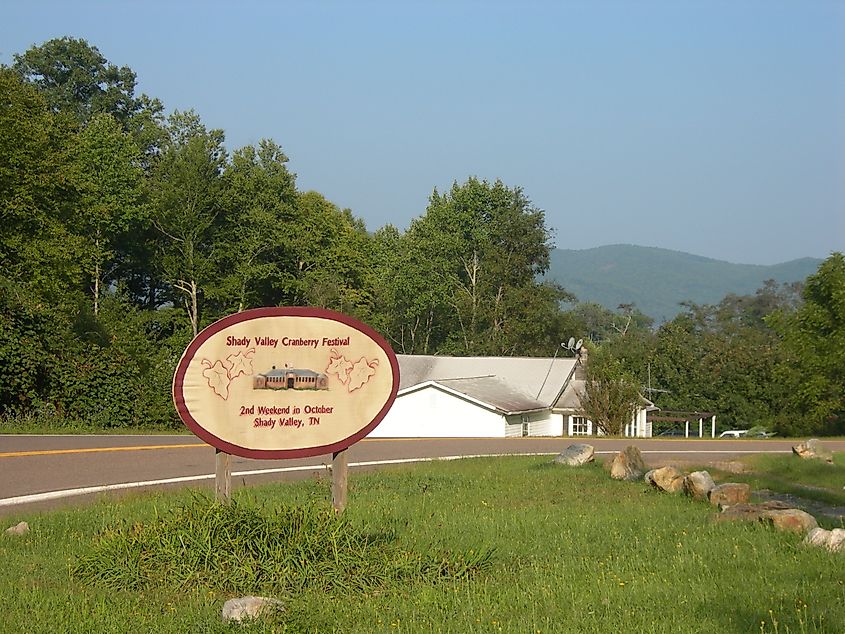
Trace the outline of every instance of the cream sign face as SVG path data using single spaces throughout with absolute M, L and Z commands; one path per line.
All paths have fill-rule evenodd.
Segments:
M 367 435 L 382 419 L 395 399 L 399 383 L 398 362 L 388 344 L 371 328 L 343 314 L 317 308 L 262 308 L 231 315 L 209 326 L 193 340 L 179 362 L 173 381 L 173 401 L 182 420 L 197 436 L 222 451 L 243 457 L 272 459 L 311 456 L 340 451 Z

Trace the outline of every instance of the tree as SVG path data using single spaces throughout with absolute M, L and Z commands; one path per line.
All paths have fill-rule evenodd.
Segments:
M 222 130 L 206 130 L 194 112 L 181 113 L 177 112 L 169 118 L 169 142 L 155 167 L 150 184 L 150 195 L 153 206 L 153 222 L 161 234 L 159 261 L 164 277 L 175 291 L 174 301 L 184 305 L 194 336 L 199 332 L 201 292 L 214 276 L 215 233 L 218 228 L 222 185 L 221 176 L 226 160 Z
M 13 68 L 24 80 L 37 88 L 53 111 L 67 114 L 83 127 L 96 115 L 109 114 L 118 122 L 124 131 L 130 133 L 147 160 L 156 154 L 166 140 L 163 124 L 163 107 L 160 101 L 143 94 L 135 96 L 136 74 L 127 66 L 118 67 L 107 60 L 96 47 L 81 39 L 63 37 L 50 40 L 39 46 L 34 46 L 22 54 L 15 54 Z
M 372 302 L 370 282 L 368 275 L 370 265 L 368 260 L 371 249 L 371 240 L 362 222 L 356 219 L 348 209 L 342 210 L 318 193 L 312 191 L 298 195 L 296 223 L 293 227 L 288 249 L 294 259 L 296 274 L 295 282 L 290 288 L 293 300 L 297 303 L 334 309 L 367 320 Z
M 606 435 L 617 436 L 622 434 L 626 425 L 631 423 L 639 405 L 640 397 L 638 384 L 632 375 L 624 369 L 622 362 L 600 347 L 594 347 L 589 353 L 589 361 L 586 365 L 586 376 L 583 391 L 579 394 L 581 405 L 581 414 L 590 420 Z
M 80 194 L 74 224 L 86 243 L 86 269 L 92 279 L 93 312 L 96 317 L 99 313 L 99 304 L 104 285 L 116 269 L 115 252 L 119 247 L 119 238 L 124 237 L 134 223 L 140 223 L 146 213 L 141 201 L 142 172 L 141 154 L 131 137 L 122 130 L 111 115 L 101 114 L 93 117 L 87 126 L 78 134 L 74 154 L 75 180 Z
M 730 427 L 771 426 L 778 410 L 781 384 L 774 374 L 782 352 L 776 334 L 768 324 L 767 316 L 777 311 L 792 312 L 797 302 L 795 291 L 800 285 L 791 284 L 779 286 L 770 281 L 751 295 L 728 295 L 716 305 L 700 305 L 684 302 L 685 311 L 658 328 L 649 360 L 653 384 L 660 388 L 655 401 L 663 408 L 715 412 L 722 423 Z
M 448 193 L 432 192 L 425 215 L 415 220 L 402 241 L 405 262 L 396 275 L 404 282 L 394 311 L 403 327 L 413 330 L 414 348 L 454 354 L 520 354 L 536 342 L 523 339 L 527 332 L 535 337 L 541 329 L 526 328 L 530 321 L 555 310 L 556 305 L 565 295 L 560 287 L 536 281 L 547 270 L 551 236 L 545 225 L 544 213 L 532 205 L 520 188 L 508 188 L 500 180 L 493 183 L 471 178 L 462 185 L 454 184 Z M 407 340 L 408 332 L 392 332 L 390 338 Z
M 720 324 L 726 330 L 742 326 L 750 327 L 759 330 L 771 331 L 764 321 L 768 316 L 778 311 L 792 312 L 801 305 L 801 294 L 804 286 L 802 282 L 785 283 L 778 285 L 775 280 L 769 279 L 752 295 L 742 295 L 728 294 L 716 307 L 713 317 L 716 323 Z
M 219 242 L 224 246 L 216 252 L 217 282 L 209 292 L 209 296 L 221 304 L 221 311 L 242 310 L 248 307 L 277 304 L 280 298 L 280 290 L 292 274 L 287 263 L 291 239 L 294 233 L 306 229 L 294 222 L 296 201 L 295 176 L 288 171 L 286 165 L 288 159 L 278 145 L 268 140 L 261 140 L 258 148 L 247 146 L 235 152 L 223 175 L 225 217 L 221 225 Z
M 22 54 L 15 54 L 13 68 L 25 80 L 39 89 L 53 110 L 71 113 L 79 123 L 86 123 L 94 114 L 109 113 L 123 124 L 143 107 L 143 102 L 135 98 L 136 75 L 131 69 L 125 66 L 119 68 L 107 60 L 96 47 L 90 45 L 83 39 L 63 37 L 50 40 L 39 46 L 34 46 Z
M 845 256 L 841 253 L 834 253 L 820 265 L 816 273 L 807 278 L 802 294 L 803 304 L 792 313 L 781 310 L 766 319 L 780 337 L 784 355 L 777 369 L 777 377 L 783 384 L 781 407 L 777 422 L 781 433 L 798 434 L 845 434 L 845 306 Z
M 11 283 L 10 292 L 21 292 L 31 298 L 62 304 L 75 304 L 80 270 L 78 261 L 82 252 L 81 240 L 69 227 L 76 197 L 68 150 L 73 131 L 64 117 L 53 115 L 36 89 L 25 84 L 10 70 L 0 68 L 0 205 L 4 219 L 0 226 L 0 275 Z
M 377 232 L 374 237 L 376 288 L 375 302 L 387 337 L 399 352 L 405 354 L 432 354 L 447 337 L 448 306 L 445 300 L 450 290 L 446 278 L 442 273 L 447 263 L 424 248 L 416 231 L 401 234 L 392 226 L 388 225 Z

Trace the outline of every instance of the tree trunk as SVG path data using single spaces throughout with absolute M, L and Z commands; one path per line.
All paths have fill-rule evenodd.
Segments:
M 93 309 L 94 317 L 98 316 L 99 309 L 100 277 L 100 269 L 99 260 L 95 264 L 94 287 Z
M 190 280 L 191 313 L 190 317 L 192 326 L 193 336 L 196 337 L 198 333 L 198 308 L 197 285 L 195 280 Z
M 95 317 L 98 316 L 99 308 L 100 280 L 100 248 L 99 229 L 98 234 L 95 240 L 95 262 L 93 298 L 93 312 Z
M 184 280 L 178 280 L 173 286 L 178 290 L 185 293 L 184 304 L 191 323 L 193 336 L 196 337 L 198 333 L 198 300 L 197 283 L 194 279 L 188 281 Z

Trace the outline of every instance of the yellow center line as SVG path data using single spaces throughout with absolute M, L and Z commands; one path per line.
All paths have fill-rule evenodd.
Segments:
M 159 445 L 137 446 L 113 447 L 82 448 L 70 449 L 43 450 L 0 453 L 0 458 L 17 457 L 37 456 L 86 453 L 96 453 L 122 451 L 135 451 L 165 449 L 175 449 L 199 447 L 210 447 L 206 444 L 193 443 L 191 444 L 175 444 Z

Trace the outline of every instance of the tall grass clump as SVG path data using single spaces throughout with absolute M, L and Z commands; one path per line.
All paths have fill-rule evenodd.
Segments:
M 79 558 L 73 569 L 74 576 L 84 582 L 115 590 L 143 590 L 153 588 L 169 588 L 174 590 L 211 589 L 227 592 L 292 592 L 311 590 L 331 592 L 352 590 L 367 591 L 397 582 L 432 582 L 469 578 L 488 567 L 492 556 L 491 550 L 475 548 L 466 552 L 421 555 L 394 545 L 389 534 L 369 535 L 358 529 L 343 515 L 309 506 L 281 506 L 268 514 L 259 508 L 236 502 L 226 506 L 196 497 L 191 502 L 147 523 L 109 528 L 98 536 L 90 552 Z

